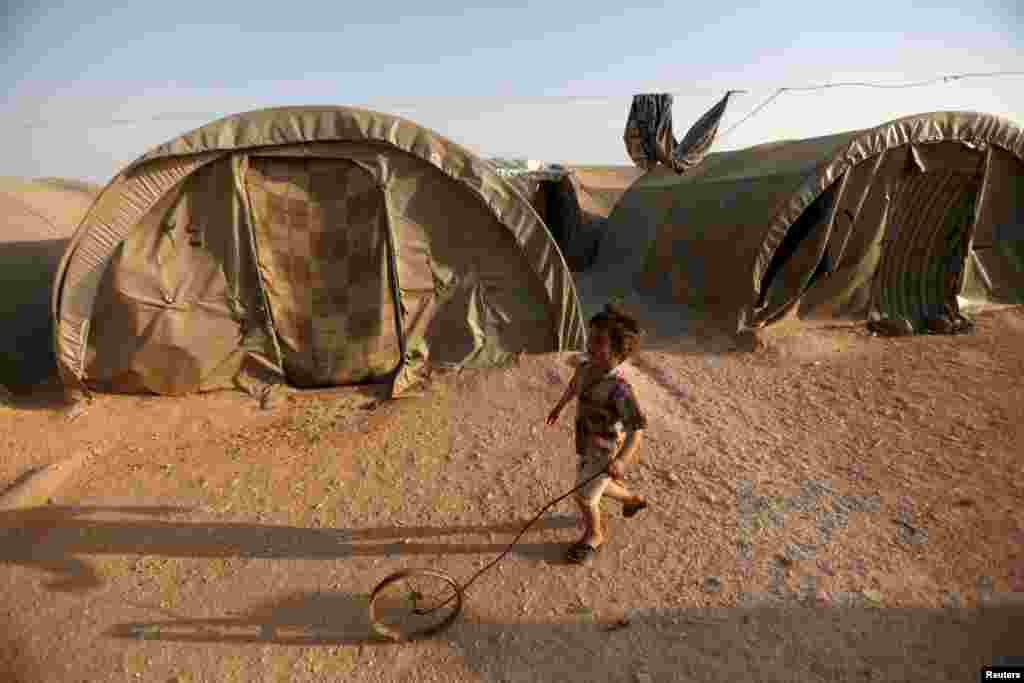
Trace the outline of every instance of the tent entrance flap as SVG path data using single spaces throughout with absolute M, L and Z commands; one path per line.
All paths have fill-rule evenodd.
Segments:
M 273 316 L 287 378 L 295 386 L 312 387 L 384 380 L 395 371 L 401 360 L 401 346 L 396 325 L 396 303 L 391 281 L 391 263 L 385 194 L 370 173 L 351 161 L 334 159 L 251 156 L 246 181 L 249 192 L 261 278 Z
M 804 292 L 816 278 L 831 271 L 835 265 L 830 263 L 826 247 L 829 242 L 837 199 L 841 195 L 846 175 L 833 183 L 812 202 L 789 228 L 761 278 L 760 295 L 754 318 L 755 323 L 766 323 L 780 318 L 797 303 Z
M 885 318 L 904 318 L 919 330 L 927 320 L 960 312 L 957 299 L 962 270 L 965 266 L 965 242 L 969 239 L 975 215 L 975 205 L 980 190 L 981 176 L 957 170 L 941 170 L 913 174 L 898 184 L 895 188 L 882 256 L 874 282 L 872 308 Z
M 578 217 L 578 202 L 575 191 L 567 176 L 557 180 L 541 180 L 536 204 L 540 204 L 538 212 L 548 227 L 560 249 L 565 253 L 576 237 Z
M 265 339 L 261 333 L 261 317 L 246 289 L 249 262 L 239 263 L 238 234 L 233 228 L 236 207 L 231 166 L 214 160 L 172 186 L 137 219 L 124 239 L 115 248 L 99 283 L 89 322 L 83 379 L 90 385 L 103 390 L 177 395 L 232 386 L 249 356 L 263 357 Z
M 975 287 L 976 294 L 997 303 L 1008 304 L 1024 304 L 1024 162 L 1003 150 L 991 148 L 985 178 L 979 201 L 979 210 L 970 263 L 973 276 L 984 284 Z

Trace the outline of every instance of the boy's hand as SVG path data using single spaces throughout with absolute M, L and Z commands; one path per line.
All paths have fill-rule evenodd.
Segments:
M 560 409 L 557 407 L 550 412 L 546 420 L 546 425 L 550 426 L 554 425 L 557 421 L 559 417 L 560 413 Z
M 624 477 L 626 469 L 626 464 L 620 456 L 610 462 L 607 468 L 608 475 L 614 479 L 622 480 Z

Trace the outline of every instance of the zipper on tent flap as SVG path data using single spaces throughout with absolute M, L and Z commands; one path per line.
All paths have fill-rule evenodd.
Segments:
M 235 185 L 245 212 L 250 252 L 256 272 L 255 281 L 264 316 L 264 324 L 272 343 L 278 368 L 280 368 L 281 376 L 285 376 L 283 356 L 277 334 L 277 330 L 272 309 L 263 285 L 262 266 L 256 245 L 255 224 L 256 218 L 252 209 L 252 204 L 246 188 L 245 177 L 249 163 L 249 156 L 245 154 L 238 154 L 231 157 L 232 168 Z
M 407 352 L 404 325 L 403 306 L 400 293 L 400 285 L 397 270 L 397 250 L 393 233 L 388 189 L 386 184 L 381 183 L 377 186 L 382 193 L 384 201 L 384 230 L 388 253 L 387 258 L 389 286 L 391 290 L 396 331 L 399 344 L 399 361 L 393 372 L 394 377 L 397 377 L 405 365 Z
M 974 243 L 979 219 L 990 182 L 992 161 L 994 152 L 992 147 L 988 147 L 985 155 L 981 177 L 975 197 L 971 220 L 964 235 L 960 254 L 962 265 L 955 284 L 956 293 L 959 294 L 963 289 L 968 268 L 968 261 L 973 259 L 974 265 L 988 291 L 990 297 L 992 293 L 992 284 L 988 274 L 978 258 L 974 257 Z

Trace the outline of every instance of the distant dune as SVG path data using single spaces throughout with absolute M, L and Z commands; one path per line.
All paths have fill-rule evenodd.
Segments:
M 53 178 L 29 179 L 5 176 L 0 177 L 0 242 L 69 237 L 91 205 L 101 188 L 95 184 L 71 179 Z
M 0 383 L 14 390 L 32 385 L 47 378 L 55 369 L 51 345 L 50 295 L 53 279 L 70 237 L 100 190 L 99 186 L 83 181 L 59 178 L 26 179 L 13 177 L 0 177 L 0 328 L 4 331 L 0 338 Z
M 644 174 L 643 169 L 630 165 L 571 165 L 579 180 L 585 185 L 596 187 L 627 187 Z
M 52 186 L 58 189 L 86 194 L 91 198 L 96 196 L 102 189 L 101 185 L 87 181 L 73 179 L 54 177 L 42 177 L 37 179 L 33 182 Z

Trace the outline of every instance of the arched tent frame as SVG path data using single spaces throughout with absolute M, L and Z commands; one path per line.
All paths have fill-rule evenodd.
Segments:
M 660 215 L 659 233 L 636 280 L 637 286 L 650 290 L 670 290 L 675 301 L 690 304 L 725 326 L 740 330 L 761 326 L 779 318 L 799 303 L 799 296 L 773 301 L 763 289 L 765 276 L 794 226 L 812 209 L 823 209 L 815 249 L 801 255 L 811 272 L 795 272 L 797 279 L 809 280 L 827 246 L 841 198 L 870 188 L 880 167 L 887 159 L 896 164 L 896 151 L 906 152 L 908 161 L 924 170 L 931 152 L 943 143 L 953 143 L 983 155 L 982 179 L 976 211 L 968 229 L 967 256 L 976 237 L 990 231 L 997 218 L 988 213 L 995 204 L 988 199 L 997 195 L 1004 200 L 1013 189 L 993 187 L 997 167 L 1011 159 L 1018 163 L 1024 154 L 1024 135 L 1018 126 L 996 116 L 972 112 L 936 112 L 902 118 L 871 129 L 799 141 L 774 143 L 744 150 L 711 155 L 692 174 L 678 178 L 646 178 L 634 186 L 643 192 L 671 194 L 671 204 Z M 846 187 L 852 179 L 861 185 Z
M 76 231 L 57 272 L 52 303 L 58 364 L 67 382 L 84 381 L 89 328 L 101 282 L 117 250 L 133 232 L 140 220 L 181 188 L 188 179 L 210 165 L 229 160 L 235 170 L 252 158 L 278 156 L 321 158 L 345 156 L 337 148 L 351 142 L 365 151 L 374 145 L 402 152 L 426 163 L 472 193 L 514 240 L 547 297 L 548 313 L 553 322 L 551 350 L 582 348 L 585 332 L 572 278 L 561 254 L 542 221 L 523 196 L 489 166 L 463 148 L 403 118 L 347 107 L 320 106 L 276 108 L 234 115 L 209 124 L 158 147 L 133 162 L 106 186 Z M 386 159 L 380 163 L 373 180 L 386 186 L 390 181 Z M 240 206 L 249 206 L 244 183 L 235 182 Z M 246 254 L 237 254 L 232 267 L 245 261 Z

